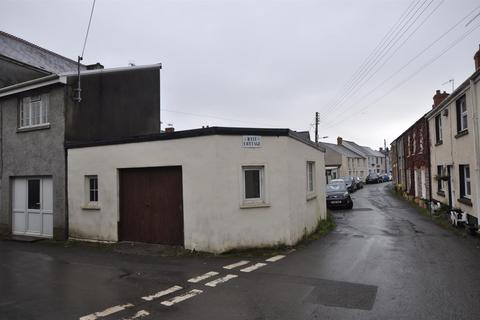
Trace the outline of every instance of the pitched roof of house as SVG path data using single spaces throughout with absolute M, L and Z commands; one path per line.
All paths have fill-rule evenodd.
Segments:
M 342 145 L 340 145 L 329 143 L 328 143 L 323 142 L 318 144 L 326 148 L 341 154 L 347 157 L 359 158 L 364 157 L 356 153 Z
M 368 152 L 361 146 L 352 141 L 343 140 L 342 143 L 343 146 L 356 153 L 362 156 L 362 157 L 366 157 L 369 156 Z
M 38 69 L 44 70 L 49 73 L 54 73 L 56 74 L 64 72 L 72 71 L 77 69 L 77 62 L 22 39 L 14 36 L 0 30 L 0 55 L 12 60 L 31 66 Z M 86 66 L 81 65 L 83 70 Z

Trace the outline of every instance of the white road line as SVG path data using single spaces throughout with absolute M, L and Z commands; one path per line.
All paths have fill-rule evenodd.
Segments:
M 236 263 L 225 266 L 222 268 L 229 270 L 245 265 L 249 263 L 249 261 L 243 260 L 241 261 L 240 261 Z
M 265 260 L 268 262 L 275 262 L 280 260 L 286 257 L 284 256 L 286 255 L 276 255 L 278 256 L 274 256 L 268 259 Z
M 93 320 L 97 319 L 101 317 L 105 317 L 120 311 L 130 308 L 134 306 L 133 304 L 127 303 L 129 304 L 114 306 L 106 309 L 102 311 L 87 315 L 80 318 L 78 319 L 81 320 Z
M 224 283 L 228 281 L 237 277 L 238 277 L 237 275 L 229 274 L 225 276 L 214 280 L 207 283 L 205 285 L 210 287 L 214 287 L 219 284 Z
M 195 283 L 197 283 L 204 280 L 217 275 L 220 273 L 212 271 L 207 273 L 206 273 L 202 275 L 189 279 L 188 282 Z
M 162 291 L 161 291 L 149 296 L 142 297 L 142 299 L 147 301 L 151 301 L 158 298 L 169 294 L 182 289 L 182 287 L 178 286 L 174 286 L 170 288 Z
M 151 314 L 145 310 L 141 310 L 137 312 L 133 317 L 128 318 L 124 318 L 121 320 L 132 320 L 142 318 L 147 316 Z
M 257 263 L 255 264 L 250 266 L 246 268 L 239 270 L 242 272 L 251 272 L 260 268 L 267 265 L 266 263 Z
M 167 306 L 171 306 L 177 303 L 184 301 L 193 297 L 203 292 L 202 290 L 194 289 L 182 295 L 177 296 L 169 300 L 162 301 L 161 304 Z

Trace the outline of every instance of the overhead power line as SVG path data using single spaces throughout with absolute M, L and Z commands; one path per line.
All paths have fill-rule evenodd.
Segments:
M 364 111 L 377 103 L 382 99 L 400 87 L 427 67 L 437 60 L 447 52 L 454 47 L 463 40 L 474 31 L 480 27 L 480 23 L 464 33 L 458 38 L 451 42 L 449 46 L 448 46 L 436 56 L 431 59 L 424 64 L 418 69 L 403 80 L 399 82 L 388 91 L 384 94 L 362 108 L 356 112 L 353 112 L 340 120 L 344 121 L 349 119 L 359 113 Z M 325 127 L 327 128 L 325 129 L 333 127 L 339 124 L 341 122 L 337 121 Z
M 344 93 L 341 100 L 337 104 L 330 106 L 326 112 L 328 116 L 332 116 L 331 110 L 332 111 L 339 106 L 345 103 L 349 98 L 355 94 L 384 66 L 411 37 L 438 8 L 443 2 L 443 0 L 427 17 L 407 38 L 408 39 L 395 48 L 398 43 L 411 28 L 415 25 L 418 20 L 427 10 L 433 2 L 435 0 L 431 0 L 425 7 L 424 5 L 427 0 L 425 0 L 413 13 L 407 20 L 394 34 L 383 49 L 375 59 L 371 61 L 366 70 L 362 73 L 360 78 L 356 81 L 352 87 Z M 395 49 L 391 55 L 384 59 L 391 50 Z
M 333 105 L 337 104 L 342 97 L 342 92 L 349 90 L 355 81 L 356 81 L 360 74 L 362 74 L 366 67 L 374 58 L 389 38 L 393 32 L 403 21 L 406 16 L 410 14 L 411 10 L 417 5 L 420 0 L 413 0 L 407 8 L 395 23 L 383 37 L 377 45 L 372 51 L 365 59 L 359 67 L 350 78 L 342 87 L 339 91 L 336 99 L 327 105 Z
M 194 113 L 187 112 L 168 109 L 166 109 L 162 108 L 161 111 L 172 113 L 187 115 L 206 119 L 214 119 L 227 121 L 243 123 L 257 124 L 258 125 L 274 127 L 281 127 L 280 125 L 276 124 L 276 125 L 259 122 L 229 118 L 215 115 L 210 115 Z
M 403 47 L 408 41 L 426 22 L 439 8 L 443 4 L 444 0 L 443 0 L 437 4 L 437 5 L 417 26 L 404 40 L 389 56 L 388 58 L 384 60 L 374 72 L 368 78 L 364 80 L 362 85 L 356 90 L 358 91 L 362 87 L 375 76 L 388 61 L 397 53 L 399 49 Z M 394 77 L 414 60 L 422 54 L 418 54 L 406 64 L 396 71 L 389 77 L 381 81 L 375 88 L 371 90 L 365 95 L 360 98 L 355 99 L 355 103 L 348 105 L 344 105 L 338 108 L 333 112 L 329 114 L 330 118 L 334 116 L 335 113 L 339 113 L 346 109 L 349 109 L 352 105 L 356 105 L 380 87 L 384 85 L 386 81 L 387 81 Z M 433 42 L 428 48 L 433 46 Z M 454 25 L 457 26 L 461 21 Z M 426 50 L 426 49 L 422 51 L 423 54 Z M 441 38 L 446 34 L 444 34 L 439 38 Z M 450 29 L 451 31 L 454 27 Z

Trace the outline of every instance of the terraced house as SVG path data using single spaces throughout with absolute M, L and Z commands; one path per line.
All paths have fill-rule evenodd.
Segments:
M 480 212 L 480 176 L 479 172 L 480 166 L 480 124 L 479 120 L 480 104 L 480 50 L 474 55 L 475 67 L 475 72 L 467 79 L 450 95 L 444 95 L 426 116 L 429 124 L 431 141 L 430 149 L 432 174 L 431 183 L 433 191 L 432 196 L 433 201 L 447 205 L 451 208 L 460 210 L 465 213 L 470 227 L 478 230 L 478 219 Z

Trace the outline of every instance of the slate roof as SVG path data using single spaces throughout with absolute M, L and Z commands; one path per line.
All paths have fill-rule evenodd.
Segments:
M 354 152 L 351 150 L 342 145 L 333 144 L 323 142 L 318 144 L 320 145 L 343 155 L 347 157 L 358 158 L 362 158 L 363 156 Z
M 2 31 L 0 31 L 0 55 L 5 57 L 36 68 L 44 70 L 49 73 L 54 73 L 56 74 L 64 72 L 72 71 L 77 69 L 77 62 L 53 52 L 38 46 L 25 40 L 19 38 Z M 82 65 L 82 70 L 86 67 Z

